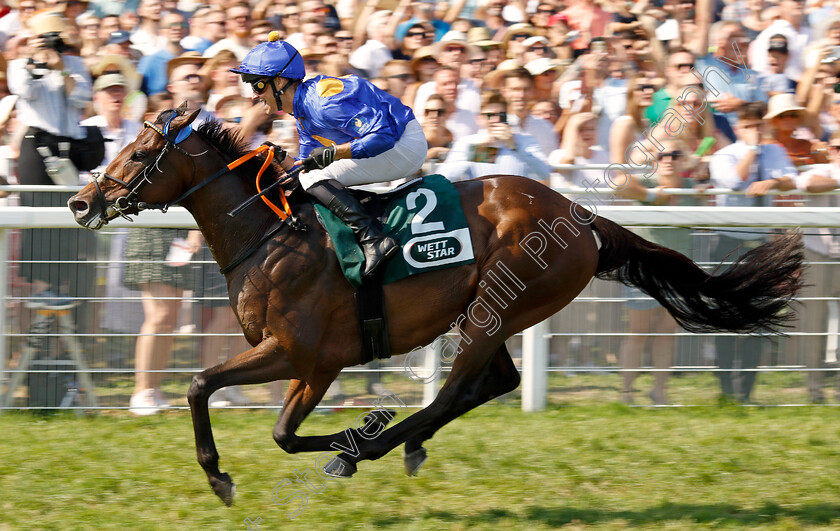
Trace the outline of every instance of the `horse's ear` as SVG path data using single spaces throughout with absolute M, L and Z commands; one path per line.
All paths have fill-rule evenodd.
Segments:
M 174 119 L 172 125 L 174 130 L 180 130 L 192 123 L 197 117 L 201 111 L 200 107 L 187 114 L 181 114 L 187 110 L 185 106 L 186 102 L 176 110 L 180 111 L 179 112 L 179 116 Z

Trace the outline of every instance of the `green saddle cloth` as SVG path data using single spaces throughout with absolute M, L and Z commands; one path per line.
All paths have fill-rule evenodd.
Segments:
M 475 262 L 469 231 L 458 194 L 451 182 L 441 175 L 430 175 L 380 196 L 374 196 L 375 200 L 391 199 L 379 218 L 383 225 L 384 231 L 401 245 L 401 250 L 386 263 L 382 284 L 391 283 L 411 275 Z M 313 201 L 314 206 L 334 245 L 341 268 L 348 281 L 356 288 L 361 287 L 364 256 L 351 229 L 320 203 Z

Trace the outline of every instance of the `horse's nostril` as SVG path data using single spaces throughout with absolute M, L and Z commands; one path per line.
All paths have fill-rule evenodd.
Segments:
M 70 207 L 72 211 L 78 213 L 82 213 L 86 212 L 89 208 L 87 202 L 78 200 L 70 202 Z

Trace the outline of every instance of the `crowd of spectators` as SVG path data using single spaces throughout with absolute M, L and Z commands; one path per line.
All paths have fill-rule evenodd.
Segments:
M 268 139 L 295 153 L 298 136 L 290 115 L 267 116 L 249 89 L 230 69 L 273 30 L 297 48 L 305 60 L 307 75 L 363 76 L 414 110 L 429 141 L 428 167 L 455 180 L 495 173 L 521 173 L 554 186 L 606 187 L 603 170 L 551 171 L 557 164 L 659 164 L 653 179 L 632 178 L 616 196 L 649 204 L 685 204 L 662 190 L 673 187 L 712 186 L 746 191 L 746 196 L 710 198 L 710 204 L 768 205 L 767 191 L 801 186 L 822 192 L 837 188 L 837 136 L 840 126 L 840 2 L 832 0 L 519 0 L 455 0 L 448 2 L 397 0 L 212 0 L 205 4 L 183 0 L 4 0 L 0 13 L 0 134 L 2 138 L 0 173 L 11 182 L 43 184 L 57 181 L 40 147 L 46 146 L 54 158 L 73 158 L 61 150 L 60 140 L 84 140 L 84 125 L 97 125 L 109 142 L 104 164 L 135 135 L 150 112 L 185 102 L 202 110 L 199 120 L 219 119 L 256 144 Z M 721 235 L 717 250 L 725 257 L 735 243 L 745 250 L 768 236 Z M 630 327 L 670 329 L 649 307 L 637 307 Z M 65 279 L 40 279 L 33 273 L 27 279 L 45 292 L 63 291 Z M 825 233 L 813 252 L 834 259 L 834 234 Z M 627 366 L 638 366 L 642 345 L 627 346 Z M 724 391 L 749 400 L 749 389 L 732 390 L 724 377 Z M 666 400 L 661 377 L 652 396 L 657 404 Z M 717 349 L 730 352 L 744 349 L 722 339 Z M 810 164 L 807 175 L 797 169 Z

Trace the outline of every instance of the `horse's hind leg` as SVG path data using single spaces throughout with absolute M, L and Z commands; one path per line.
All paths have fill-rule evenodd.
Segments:
M 462 403 L 459 411 L 453 411 L 446 417 L 452 417 L 444 420 L 444 424 L 474 408 L 494 398 L 515 390 L 519 385 L 521 378 L 505 345 L 503 343 L 495 353 L 490 363 L 485 369 L 483 378 L 477 392 L 475 403 Z M 415 432 L 405 443 L 405 468 L 408 475 L 415 475 L 426 459 L 426 453 L 421 444 L 432 437 L 436 430 L 429 427 L 423 430 Z
M 336 379 L 339 370 L 316 374 L 305 381 L 294 380 L 290 383 L 283 409 L 275 426 L 273 436 L 278 445 L 284 450 L 289 453 L 323 451 L 328 451 L 347 443 L 347 430 L 331 435 L 302 437 L 295 434 L 302 422 L 320 401 L 331 383 Z M 384 425 L 393 418 L 393 414 L 380 410 L 368 414 Z M 358 433 L 355 428 L 350 430 L 354 435 Z
M 234 486 L 229 475 L 221 472 L 218 467 L 219 456 L 215 445 L 209 416 L 208 401 L 210 395 L 217 390 L 226 386 L 264 383 L 280 379 L 288 379 L 294 376 L 294 370 L 286 357 L 278 354 L 278 344 L 276 340 L 265 340 L 255 347 L 193 377 L 188 396 L 194 428 L 198 461 L 207 475 L 210 484 L 216 494 L 227 506 L 232 504 L 234 493 Z
M 492 337 L 468 321 L 463 333 L 474 339 L 456 358 L 450 374 L 435 400 L 430 405 L 374 438 L 360 442 L 355 457 L 342 452 L 333 464 L 336 469 L 340 465 L 344 471 L 354 471 L 356 462 L 367 459 L 374 460 L 383 456 L 397 446 L 414 437 L 419 441 L 425 440 L 447 423 L 489 399 L 491 394 L 488 389 L 487 374 L 492 362 L 503 345 L 503 341 L 495 336 L 501 336 L 498 330 Z M 418 442 L 411 444 L 415 451 L 420 449 Z

